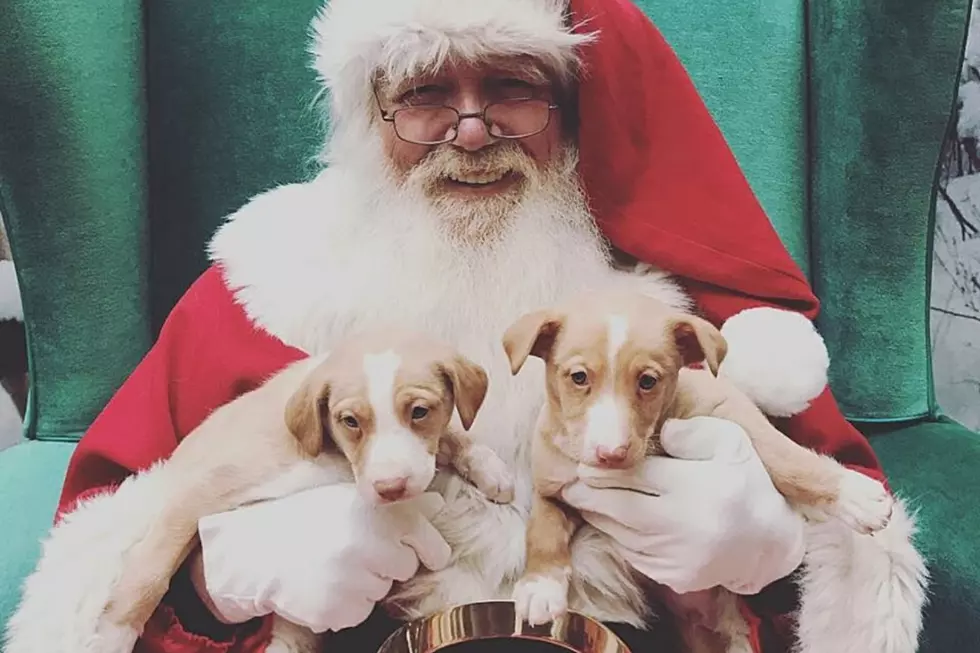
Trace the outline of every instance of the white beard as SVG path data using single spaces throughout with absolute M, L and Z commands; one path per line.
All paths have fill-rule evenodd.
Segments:
M 491 379 L 487 397 L 471 430 L 473 438 L 493 448 L 516 472 L 516 498 L 512 505 L 495 505 L 455 475 L 440 473 L 432 485 L 447 498 L 447 507 L 436 523 L 454 550 L 452 565 L 439 573 L 424 573 L 396 589 L 391 599 L 412 619 L 463 602 L 507 598 L 524 565 L 524 529 L 529 510 L 531 488 L 528 443 L 544 395 L 543 362 L 533 359 L 513 378 L 500 339 L 516 318 L 593 285 L 627 277 L 612 271 L 607 247 L 597 230 L 576 181 L 574 154 L 570 152 L 530 187 L 513 211 L 498 214 L 499 224 L 469 230 L 457 221 L 473 218 L 475 214 L 429 203 L 422 191 L 398 183 L 374 166 L 333 166 L 309 183 L 282 187 L 256 198 L 219 231 L 212 245 L 213 257 L 226 268 L 226 278 L 250 317 L 276 337 L 311 354 L 323 352 L 354 331 L 387 323 L 423 330 L 450 343 L 486 369 Z M 647 615 L 642 593 L 633 582 L 627 565 L 615 556 L 599 534 L 584 528 L 573 547 L 573 563 L 583 584 L 574 583 L 571 607 L 603 620 L 641 624 Z M 682 293 L 658 272 L 626 280 L 676 306 L 687 305 Z

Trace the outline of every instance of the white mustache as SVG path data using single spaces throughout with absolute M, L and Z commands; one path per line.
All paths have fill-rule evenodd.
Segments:
M 530 157 L 514 142 L 501 142 L 474 152 L 468 152 L 446 145 L 436 148 L 413 169 L 409 177 L 423 184 L 430 184 L 445 178 L 487 178 L 500 177 L 509 173 L 517 173 L 526 178 L 532 177 L 537 174 L 537 169 Z

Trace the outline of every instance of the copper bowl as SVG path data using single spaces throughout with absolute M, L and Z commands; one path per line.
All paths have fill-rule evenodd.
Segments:
M 550 644 L 557 650 L 571 651 L 575 653 L 631 653 L 621 639 L 605 625 L 579 613 L 571 612 L 553 623 L 532 627 L 525 623 L 518 623 L 515 617 L 514 603 L 510 601 L 488 601 L 460 605 L 421 619 L 406 623 L 388 638 L 377 653 L 434 653 L 454 645 L 487 640 L 531 640 Z

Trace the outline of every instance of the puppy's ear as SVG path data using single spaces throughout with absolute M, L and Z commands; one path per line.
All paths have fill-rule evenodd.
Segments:
M 452 392 L 455 405 L 460 417 L 463 428 L 468 431 L 482 405 L 487 393 L 489 381 L 486 371 L 479 365 L 454 351 L 441 362 L 440 367 Z
M 507 329 L 503 337 L 503 347 L 508 357 L 513 375 L 517 374 L 523 366 L 528 356 L 532 355 L 547 360 L 559 330 L 564 320 L 560 314 L 550 309 L 544 309 L 523 315 Z
M 298 441 L 303 451 L 312 457 L 319 455 L 332 441 L 329 426 L 328 404 L 330 388 L 328 375 L 322 370 L 316 369 L 305 377 L 300 385 L 288 399 L 285 411 L 285 421 L 288 429 Z
M 670 327 L 672 336 L 678 353 L 685 366 L 704 361 L 713 375 L 717 375 L 718 369 L 727 354 L 727 342 L 719 330 L 708 321 L 696 316 L 686 316 L 673 320 Z

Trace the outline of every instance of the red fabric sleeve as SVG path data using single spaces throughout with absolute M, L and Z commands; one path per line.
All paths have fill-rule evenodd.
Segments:
M 219 268 L 210 268 L 192 286 L 171 312 L 156 343 L 113 397 L 82 438 L 70 462 L 58 509 L 58 517 L 69 511 L 77 500 L 118 484 L 127 476 L 169 456 L 183 438 L 216 408 L 261 383 L 268 376 L 304 355 L 254 327 L 224 284 Z M 150 620 L 135 650 L 140 653 L 250 653 L 263 651 L 268 640 L 270 619 L 260 619 L 231 628 L 215 620 L 180 572 L 163 603 Z

